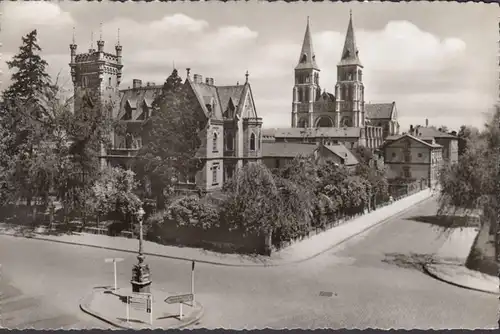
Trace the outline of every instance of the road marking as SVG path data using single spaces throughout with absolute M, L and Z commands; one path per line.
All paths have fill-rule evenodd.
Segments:
M 320 290 L 319 296 L 324 297 L 331 297 L 333 296 L 333 292 L 321 291 Z

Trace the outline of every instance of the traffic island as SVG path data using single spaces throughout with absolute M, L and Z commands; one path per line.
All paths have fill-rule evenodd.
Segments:
M 182 298 L 177 298 L 173 296 L 182 297 L 177 293 L 170 293 L 151 288 L 150 294 L 141 294 L 133 293 L 131 287 L 114 290 L 111 288 L 107 289 L 99 288 L 94 289 L 87 297 L 82 300 L 80 307 L 84 312 L 93 316 L 115 327 L 125 329 L 178 329 L 186 327 L 199 322 L 204 312 L 203 306 L 198 302 L 194 302 L 190 301 L 182 302 Z M 165 300 L 170 297 L 169 302 L 175 302 L 169 304 Z
M 499 295 L 499 288 L 498 277 L 489 275 L 473 270 L 466 268 L 463 264 L 453 263 L 436 263 L 432 264 L 423 265 L 425 270 L 430 276 L 442 281 L 459 287 L 494 294 Z

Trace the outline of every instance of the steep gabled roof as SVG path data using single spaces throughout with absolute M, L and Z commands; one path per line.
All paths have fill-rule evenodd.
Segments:
M 393 103 L 383 103 L 369 104 L 365 104 L 365 117 L 371 120 L 382 119 L 390 119 L 392 118 L 395 106 L 395 102 L 391 102 Z
M 237 85 L 235 86 L 218 86 L 217 89 L 221 105 L 223 112 L 225 112 L 230 105 L 230 101 L 236 109 L 239 104 L 240 100 L 245 85 Z
M 359 164 L 359 162 L 349 149 L 342 144 L 337 144 L 333 145 L 324 145 L 324 147 L 341 158 L 343 159 L 345 165 L 347 166 L 351 166 Z
M 414 129 L 416 134 L 415 136 L 419 138 L 424 137 L 431 138 L 429 137 L 438 138 L 451 138 L 458 139 L 457 137 L 447 133 L 441 132 L 438 130 L 434 128 L 426 127 L 419 127 Z
M 300 155 L 309 156 L 307 155 L 313 154 L 317 147 L 316 143 L 297 143 L 275 142 L 262 142 L 262 158 L 271 157 L 290 158 L 294 158 Z
M 134 89 L 133 88 L 125 89 L 120 91 L 121 100 L 117 115 L 117 119 L 121 119 L 126 112 L 126 107 L 128 104 L 132 111 L 132 120 L 137 120 L 137 119 L 143 111 L 142 106 L 144 105 L 149 108 L 151 108 L 150 105 L 155 98 L 157 94 L 161 93 L 162 85 L 158 85 L 156 86 L 147 86 Z
M 319 68 L 316 62 L 315 58 L 315 54 L 313 48 L 312 38 L 310 30 L 309 18 L 308 16 L 307 23 L 303 43 L 301 51 L 299 58 L 298 64 L 295 69 L 297 70 L 302 69 L 315 69 L 319 71 Z
M 189 76 L 185 82 L 193 91 L 206 117 L 221 120 L 223 119 L 221 106 L 219 98 L 216 87 L 202 82 L 194 82 Z M 213 110 L 209 110 L 207 104 L 211 105 L 210 102 L 216 102 L 213 106 Z
M 360 137 L 361 133 L 361 128 L 348 127 L 344 128 L 286 128 L 266 129 L 267 134 L 274 130 L 274 136 L 277 138 L 343 138 L 356 138 Z

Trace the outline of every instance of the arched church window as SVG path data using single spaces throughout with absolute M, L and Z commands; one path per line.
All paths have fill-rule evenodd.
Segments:
M 348 80 L 351 81 L 352 81 L 353 77 L 352 73 L 350 71 L 348 74 Z
M 108 86 L 111 87 L 111 82 L 112 80 L 110 76 L 108 79 Z
M 305 91 L 305 102 L 309 102 L 310 100 L 310 90 L 306 88 Z
M 251 151 L 255 151 L 255 146 L 256 146 L 255 144 L 256 138 L 254 133 L 252 133 L 250 137 L 250 149 Z
M 233 150 L 233 143 L 234 141 L 232 133 L 229 131 L 228 131 L 225 136 L 226 146 L 226 150 L 231 151 Z
M 214 132 L 212 140 L 213 152 L 217 152 L 218 151 L 217 142 L 217 137 L 218 137 L 216 132 Z
M 358 80 L 361 81 L 362 81 L 362 72 L 360 69 L 358 72 Z

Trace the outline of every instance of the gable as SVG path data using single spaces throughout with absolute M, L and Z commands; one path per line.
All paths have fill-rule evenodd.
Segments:
M 426 142 L 414 137 L 410 135 L 404 135 L 393 141 L 389 142 L 387 142 L 386 147 L 389 148 L 411 147 L 418 148 L 424 148 L 428 149 L 436 147 L 440 147 L 440 145 L 432 144 L 430 144 Z
M 251 91 L 249 88 L 246 93 L 245 101 L 241 115 L 242 115 L 242 118 L 257 118 L 257 114 L 256 114 L 254 102 L 252 96 Z

